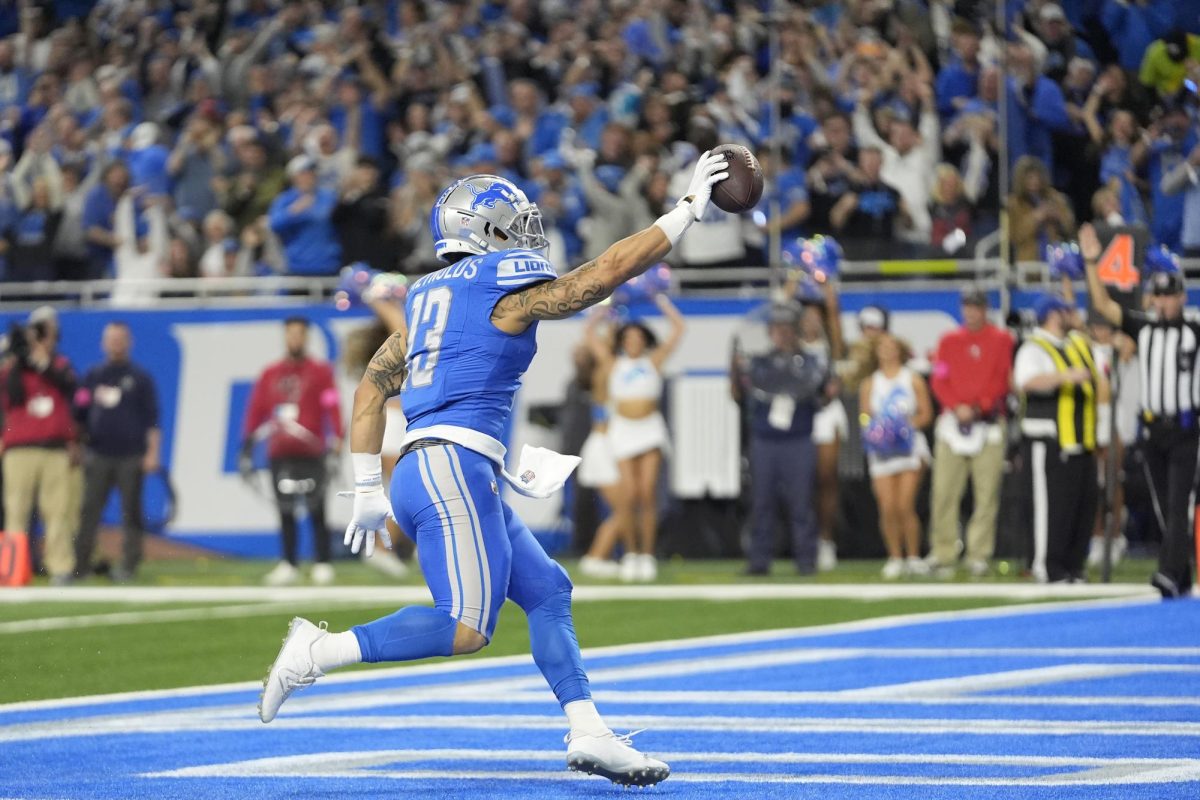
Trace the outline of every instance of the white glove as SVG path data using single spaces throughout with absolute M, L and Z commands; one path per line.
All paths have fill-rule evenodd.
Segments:
M 386 526 L 387 519 L 396 521 L 390 503 L 383 490 L 380 455 L 352 453 L 356 488 L 354 492 L 339 492 L 338 497 L 353 497 L 354 504 L 352 518 L 346 529 L 344 543 L 355 554 L 359 553 L 365 541 L 365 551 L 367 558 L 373 554 L 377 535 L 387 549 L 392 549 L 392 544 Z
M 686 207 L 694 220 L 700 220 L 704 214 L 710 199 L 713 186 L 728 176 L 726 159 L 723 153 L 714 154 L 706 150 L 699 158 L 686 194 L 676 205 Z

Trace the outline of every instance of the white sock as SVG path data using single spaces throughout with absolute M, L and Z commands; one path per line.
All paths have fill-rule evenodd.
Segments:
M 601 718 L 592 700 L 579 700 L 570 702 L 564 705 L 563 709 L 567 717 L 571 732 L 575 734 L 597 736 L 605 734 L 610 731 Z
M 313 642 L 311 653 L 315 663 L 321 671 L 326 673 L 334 669 L 361 662 L 362 658 L 360 647 L 356 636 L 352 631 L 339 633 L 329 633 Z

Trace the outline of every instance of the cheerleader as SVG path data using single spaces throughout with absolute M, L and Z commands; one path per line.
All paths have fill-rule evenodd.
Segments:
M 921 430 L 932 422 L 932 404 L 925 380 L 905 365 L 908 355 L 906 346 L 889 334 L 881 334 L 875 342 L 873 354 L 877 368 L 860 386 L 861 421 L 864 427 L 864 441 L 868 454 L 868 469 L 877 501 L 881 533 L 887 550 L 888 559 L 882 571 L 882 578 L 893 580 L 905 575 L 928 575 L 929 567 L 920 557 L 920 523 L 916 511 L 916 498 L 923 472 L 931 459 L 929 446 Z
M 655 296 L 656 303 L 670 324 L 670 332 L 666 341 L 659 343 L 653 332 L 641 322 L 628 322 L 617 330 L 608 383 L 608 397 L 612 413 L 608 423 L 608 437 L 613 455 L 617 459 L 621 489 L 632 517 L 635 547 L 621 561 L 620 578 L 627 581 L 652 581 L 656 579 L 657 487 L 664 454 L 669 448 L 668 432 L 660 407 L 663 384 L 662 369 L 666 361 L 678 346 L 686 327 L 682 315 L 664 294 Z
M 607 313 L 594 313 L 589 317 L 585 330 L 585 347 L 589 364 L 585 367 L 590 375 L 592 422 L 591 430 L 580 451 L 581 462 L 576 474 L 579 485 L 600 493 L 611 513 L 599 526 L 590 548 L 580 561 L 579 568 L 584 575 L 599 578 L 617 578 L 621 567 L 611 558 L 618 542 L 623 545 L 626 553 L 632 553 L 632 510 L 622 486 L 619 468 L 610 443 L 609 429 L 608 387 L 614 360 L 612 331 L 601 331 L 601 326 L 607 317 Z

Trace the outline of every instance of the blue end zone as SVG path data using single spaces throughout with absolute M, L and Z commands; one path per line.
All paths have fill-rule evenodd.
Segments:
M 1169 800 L 1200 797 L 1200 602 L 1038 607 L 946 615 L 603 649 L 585 654 L 598 706 L 616 730 L 647 728 L 636 743 L 673 764 L 673 776 L 652 792 L 676 798 L 721 797 L 922 800 L 973 798 Z M 269 727 L 255 718 L 256 688 L 242 687 L 0 707 L 0 798 L 99 798 L 612 797 L 621 793 L 606 782 L 565 772 L 562 715 L 532 663 L 521 657 L 343 673 L 295 696 Z M 275 641 L 262 643 L 268 659 Z

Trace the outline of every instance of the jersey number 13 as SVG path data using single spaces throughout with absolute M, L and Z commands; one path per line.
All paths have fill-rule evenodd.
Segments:
M 452 291 L 444 286 L 430 289 L 415 295 L 412 304 L 412 329 L 407 357 L 409 372 L 408 380 L 411 387 L 417 388 L 431 385 L 433 381 L 433 372 L 437 364 L 443 337 L 449 319 Z

